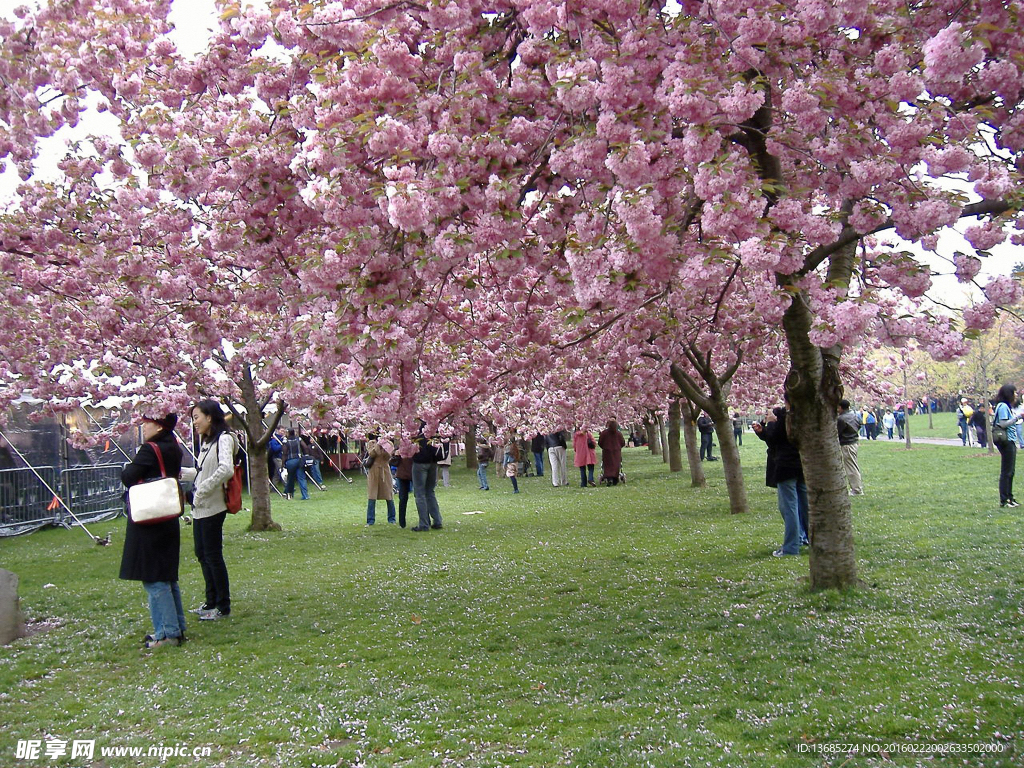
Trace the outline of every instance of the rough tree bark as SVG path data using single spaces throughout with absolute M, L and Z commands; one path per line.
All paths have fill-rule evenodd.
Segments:
M 263 423 L 264 408 L 269 404 L 269 400 L 261 400 L 257 394 L 250 367 L 246 367 L 240 386 L 245 412 L 241 413 L 229 401 L 228 406 L 238 423 L 244 426 L 248 442 L 248 469 L 250 478 L 252 515 L 248 531 L 280 531 L 282 527 L 272 519 L 271 512 L 269 475 L 267 457 L 267 446 L 285 411 L 284 403 L 278 402 L 274 413 L 266 427 Z
M 682 456 L 680 438 L 681 408 L 678 397 L 673 397 L 670 401 L 668 419 L 668 451 L 670 472 L 682 472 Z
M 854 547 L 851 506 L 836 426 L 838 403 L 844 397 L 839 369 L 842 347 L 819 348 L 809 340 L 814 317 L 802 291 L 792 290 L 793 299 L 782 320 L 788 343 L 791 365 L 785 384 L 791 407 L 791 433 L 799 450 L 808 491 L 810 539 L 810 585 L 812 590 L 850 588 L 858 583 Z M 849 285 L 856 253 L 856 241 L 831 253 L 827 279 L 833 285 Z M 782 278 L 783 284 L 792 285 L 788 278 Z
M 644 426 L 648 441 L 648 448 L 653 455 L 660 456 L 662 451 L 660 436 L 660 432 L 657 425 L 657 421 L 653 414 L 647 414 L 644 418 Z
M 662 447 L 662 455 L 663 463 L 669 463 L 669 455 L 670 451 L 667 426 L 666 421 L 663 417 L 659 415 L 658 420 L 659 433 Z
M 835 423 L 838 403 L 844 393 L 839 376 L 839 350 L 822 350 L 809 341 L 812 317 L 802 295 L 796 295 L 783 320 L 789 344 L 791 368 L 786 381 L 793 417 L 793 434 L 800 452 L 808 491 L 810 539 L 810 585 L 813 590 L 847 588 L 858 583 L 853 538 L 851 508 Z
M 738 356 L 733 365 L 722 375 L 716 375 L 711 366 L 710 358 L 701 358 L 697 349 L 686 351 L 691 363 L 698 371 L 708 392 L 678 364 L 671 364 L 670 372 L 679 389 L 696 410 L 694 420 L 701 410 L 705 410 L 715 423 L 715 429 L 719 442 L 719 447 L 730 505 L 732 514 L 742 514 L 748 512 L 748 503 L 739 452 L 732 435 L 732 425 L 729 416 L 727 400 L 732 377 L 742 361 L 742 356 Z
M 479 467 L 477 458 L 476 441 L 476 436 L 475 429 L 469 429 L 465 435 L 466 465 L 466 469 L 475 470 Z
M 706 478 L 700 458 L 696 424 L 696 420 L 701 410 L 700 407 L 686 399 L 682 415 L 682 423 L 687 459 L 691 477 L 691 487 L 707 487 Z

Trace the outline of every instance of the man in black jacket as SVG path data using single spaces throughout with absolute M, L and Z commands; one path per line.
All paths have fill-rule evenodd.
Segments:
M 700 456 L 701 460 L 714 461 L 718 460 L 712 455 L 713 447 L 714 422 L 706 412 L 702 412 L 701 416 L 697 420 L 696 425 L 700 433 L 701 444 L 700 445 Z
M 412 484 L 419 521 L 418 525 L 410 530 L 417 532 L 425 532 L 442 528 L 442 520 L 435 492 L 437 481 L 437 462 L 440 457 L 440 443 L 435 439 L 428 439 L 423 432 L 424 423 L 420 421 L 420 430 L 414 441 L 418 447 L 418 451 L 413 457 Z
M 533 454 L 535 466 L 535 473 L 537 477 L 544 477 L 544 455 L 546 446 L 546 440 L 543 434 L 538 433 L 531 439 L 531 451 Z

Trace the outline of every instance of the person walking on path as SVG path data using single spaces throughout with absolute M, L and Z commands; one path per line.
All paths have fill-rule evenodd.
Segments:
M 865 409 L 864 415 L 865 431 L 868 440 L 877 440 L 878 428 L 877 419 L 873 410 L 869 409 Z
M 984 403 L 978 403 L 977 407 L 975 408 L 969 425 L 975 430 L 975 434 L 979 448 L 988 446 L 987 426 L 988 410 Z
M 1022 417 L 1014 412 L 1017 399 L 1015 385 L 1005 383 L 999 390 L 994 402 L 995 408 L 993 419 L 993 441 L 1001 456 L 999 484 L 1000 507 L 1019 507 L 1013 495 L 1013 482 L 1015 471 L 1015 464 L 1018 447 L 1018 424 Z
M 891 411 L 887 409 L 882 418 L 882 423 L 887 432 L 887 440 L 894 440 L 895 418 Z
M 844 399 L 839 402 L 837 423 L 838 437 L 842 455 L 844 469 L 848 480 L 849 492 L 850 496 L 858 496 L 863 494 L 862 478 L 858 462 L 859 423 L 856 415 L 851 409 L 850 402 Z
M 123 580 L 141 581 L 149 599 L 149 609 L 154 632 L 142 641 L 147 649 L 168 645 L 177 646 L 185 641 L 186 624 L 179 586 L 180 527 L 178 518 L 152 524 L 140 525 L 133 522 L 129 511 L 119 576 Z M 163 417 L 143 416 L 142 430 L 144 442 L 133 460 L 122 469 L 121 480 L 126 488 L 148 480 L 164 477 L 178 477 L 181 471 L 182 451 L 172 433 L 178 417 L 172 412 Z
M 602 480 L 611 485 L 617 485 L 621 471 L 622 457 L 622 450 L 625 445 L 625 440 L 619 428 L 616 420 L 612 419 L 607 422 L 606 429 L 601 432 L 598 439 L 598 444 L 602 451 Z
M 964 447 L 970 446 L 972 442 L 970 436 L 969 423 L 973 415 L 974 411 L 966 397 L 961 399 L 957 410 L 958 424 L 958 435 L 961 439 Z

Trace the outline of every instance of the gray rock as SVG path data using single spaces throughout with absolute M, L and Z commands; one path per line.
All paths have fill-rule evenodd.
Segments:
M 9 571 L 0 569 L 0 645 L 5 645 L 26 634 L 18 596 L 18 585 L 19 581 L 17 575 Z

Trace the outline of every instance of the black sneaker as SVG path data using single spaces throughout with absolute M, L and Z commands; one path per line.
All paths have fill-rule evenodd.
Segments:
M 430 527 L 431 529 L 438 530 L 442 529 L 443 526 L 440 524 L 432 524 Z
M 427 532 L 430 530 L 428 527 L 420 526 L 416 526 L 412 528 L 409 530 L 416 532 Z

